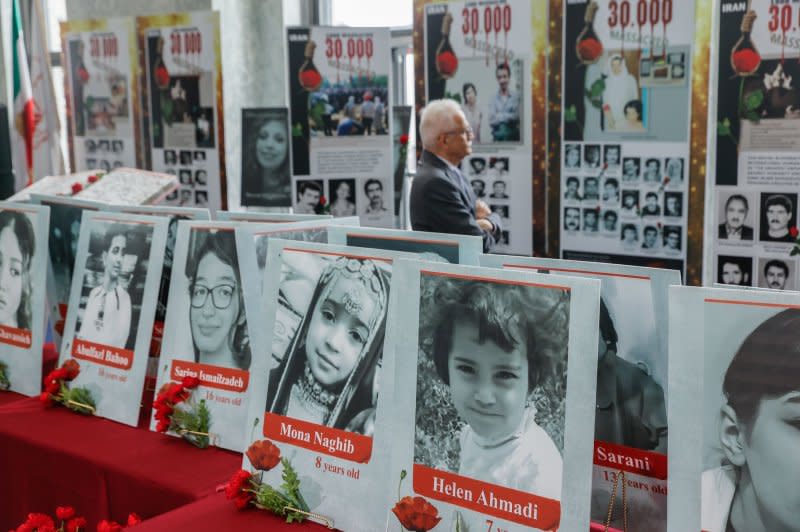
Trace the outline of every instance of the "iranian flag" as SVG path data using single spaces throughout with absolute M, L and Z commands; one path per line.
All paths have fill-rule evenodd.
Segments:
M 12 136 L 13 154 L 13 163 L 16 176 L 15 190 L 19 190 L 32 182 L 33 178 L 33 136 L 36 126 L 36 115 L 26 51 L 22 28 L 22 17 L 18 0 L 13 0 L 13 22 L 12 37 L 13 73 L 15 132 Z

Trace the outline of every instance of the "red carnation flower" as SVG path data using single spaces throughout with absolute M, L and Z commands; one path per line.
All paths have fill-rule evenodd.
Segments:
M 81 530 L 85 530 L 87 525 L 87 520 L 83 517 L 77 517 L 69 520 L 66 524 L 66 532 L 78 532 Z
M 46 391 L 40 394 L 39 399 L 42 404 L 47 407 L 52 406 L 53 402 L 53 400 L 51 396 L 51 394 Z
M 162 433 L 166 433 L 169 428 L 170 424 L 170 420 L 159 420 L 156 426 L 156 431 Z
M 57 507 L 55 512 L 58 519 L 64 521 L 71 519 L 75 516 L 75 509 L 70 506 L 62 507 Z
M 156 68 L 155 73 L 155 77 L 156 83 L 159 89 L 164 89 L 168 88 L 170 81 L 170 75 L 163 63 Z
M 141 517 L 138 514 L 134 513 L 130 513 L 127 519 L 127 526 L 130 527 L 141 523 L 142 521 Z
M 77 182 L 76 182 L 71 185 L 72 194 L 76 194 L 80 192 L 83 188 L 82 184 Z
M 187 376 L 182 379 L 181 385 L 187 389 L 193 389 L 197 387 L 200 383 L 199 378 L 191 376 Z
M 797 227 L 795 226 L 794 226 L 789 229 L 789 232 L 792 237 L 793 238 L 797 238 L 799 231 Z
M 244 509 L 254 498 L 254 494 L 246 490 L 251 489 L 251 483 L 252 475 L 248 472 L 244 470 L 238 470 L 233 476 L 226 487 L 226 496 L 229 500 L 233 500 L 237 509 Z
M 438 510 L 424 498 L 418 496 L 414 497 L 406 496 L 401 499 L 394 507 L 392 511 L 406 530 L 414 532 L 427 532 L 437 526 L 441 519 L 438 515 Z
M 74 359 L 69 359 L 62 365 L 62 369 L 65 370 L 66 374 L 64 378 L 68 381 L 72 381 L 77 377 L 80 372 L 80 366 L 78 362 Z
M 88 182 L 91 183 L 95 183 L 99 178 L 100 177 L 96 174 L 93 174 L 88 177 Z
M 322 195 L 319 200 L 319 204 L 323 206 L 325 206 L 327 203 L 327 198 L 323 195 Z
M 90 75 L 88 71 L 85 67 L 82 66 L 78 68 L 78 76 L 83 83 L 87 83 L 90 79 Z
M 274 468 L 280 461 L 281 457 L 279 448 L 267 439 L 255 442 L 248 448 L 246 454 L 251 463 L 257 470 L 268 471 Z
M 103 520 L 98 523 L 97 528 L 97 532 L 119 532 L 122 530 L 122 526 L 114 521 L 108 520 Z
M 399 137 L 399 143 L 402 145 L 407 145 L 409 141 L 409 136 L 408 134 L 404 134 Z

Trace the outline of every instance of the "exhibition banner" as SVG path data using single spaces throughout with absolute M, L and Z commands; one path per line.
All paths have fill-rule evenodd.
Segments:
M 139 168 L 143 161 L 137 147 L 140 125 L 139 62 L 137 41 L 133 17 L 87 20 L 71 20 L 60 22 L 64 71 L 64 83 L 67 105 L 68 133 L 71 167 L 73 171 L 98 169 L 106 172 L 119 167 Z
M 429 261 L 478 266 L 479 258 L 482 253 L 482 239 L 476 236 L 386 229 L 331 226 L 329 230 L 328 242 L 332 244 L 407 252 L 419 254 L 421 259 Z
M 389 28 L 313 27 L 288 27 L 287 33 L 289 112 L 292 140 L 291 150 L 294 212 L 301 214 L 331 214 L 336 217 L 358 215 L 364 225 L 390 227 L 394 225 L 394 197 L 392 149 L 392 60 Z
M 94 414 L 134 426 L 138 423 L 158 294 L 166 242 L 168 221 L 152 217 L 110 212 L 86 212 L 82 221 L 62 346 L 59 359 L 60 365 L 72 358 L 77 359 L 82 370 L 71 385 L 88 388 L 95 403 Z
M 723 532 L 731 530 L 791 530 L 795 528 L 797 491 L 794 487 L 797 478 L 792 459 L 797 430 L 796 421 L 800 413 L 800 376 L 797 352 L 797 331 L 800 326 L 800 294 L 793 292 L 704 288 L 671 287 L 669 298 L 669 455 L 668 532 L 688 531 Z
M 596 358 L 600 281 L 421 261 L 398 261 L 395 272 L 403 293 L 391 308 L 387 331 L 387 352 L 396 352 L 392 424 L 392 468 L 387 482 L 399 484 L 397 499 L 387 507 L 389 524 L 398 520 L 405 526 L 409 506 L 420 507 L 419 496 L 434 508 L 425 513 L 439 516 L 441 530 L 579 530 L 588 527 L 593 434 Z
M 461 171 L 471 184 L 477 199 L 486 203 L 502 220 L 503 232 L 495 250 L 530 255 L 532 250 L 532 185 L 533 179 L 532 150 L 534 129 L 544 129 L 544 122 L 534 124 L 532 112 L 534 104 L 532 78 L 533 62 L 543 50 L 544 34 L 538 35 L 532 28 L 532 10 L 540 16 L 547 11 L 546 1 L 518 2 L 495 0 L 478 3 L 464 0 L 432 3 L 424 6 L 424 49 L 426 101 L 449 97 L 459 103 L 473 131 L 472 152 L 461 164 Z
M 562 258 L 671 268 L 684 272 L 686 264 L 692 89 L 691 82 L 695 24 L 695 0 L 676 2 L 672 0 L 614 0 L 607 2 L 579 0 L 564 3 L 563 29 L 560 245 Z
M 0 362 L 4 376 L 0 388 L 30 396 L 39 395 L 42 383 L 42 350 L 46 319 L 46 304 L 47 242 L 49 215 L 49 208 L 45 206 L 6 202 L 0 202 L 0 295 Z
M 710 90 L 709 129 L 708 188 L 712 207 L 706 227 L 707 243 L 705 284 L 719 283 L 785 290 L 798 290 L 798 262 L 792 253 L 797 244 L 798 186 L 800 182 L 800 159 L 798 155 L 800 124 L 800 96 L 797 89 L 800 48 L 796 33 L 800 26 L 800 6 L 795 3 L 760 0 L 744 2 L 721 0 L 715 6 L 714 54 L 712 68 L 716 74 Z
M 395 372 L 395 351 L 383 348 L 390 302 L 402 295 L 392 274 L 394 263 L 401 258 L 413 259 L 414 255 L 389 251 L 277 240 L 270 242 L 265 273 L 259 280 L 254 270 L 244 270 L 248 287 L 264 282 L 263 294 L 246 293 L 247 312 L 265 326 L 252 328 L 254 351 L 265 354 L 254 360 L 252 376 L 252 399 L 247 420 L 248 440 L 255 447 L 268 440 L 304 480 L 301 490 L 309 511 L 331 519 L 337 529 L 360 532 L 371 532 L 385 528 L 385 505 L 395 484 L 389 477 L 390 455 L 396 442 L 396 434 L 388 429 L 394 403 L 392 376 Z M 285 472 L 286 464 L 263 473 L 262 481 L 278 487 Z M 293 317 L 292 334 L 286 342 L 284 317 Z M 251 471 L 256 465 L 248 452 L 242 467 Z M 359 501 L 359 511 L 353 511 L 353 501 Z
M 592 476 L 591 521 L 624 529 L 623 506 L 627 506 L 628 531 L 665 532 L 667 509 L 667 347 L 668 287 L 681 284 L 680 273 L 674 270 L 573 261 L 505 256 L 482 255 L 480 265 L 485 266 L 600 279 L 601 295 L 598 362 L 595 425 L 594 471 Z M 619 492 L 617 477 L 621 471 L 626 472 L 627 492 L 625 505 L 617 504 L 612 515 L 607 514 L 615 483 Z
M 235 234 L 238 223 L 230 222 L 182 220 L 178 222 L 163 337 L 157 375 L 157 390 L 172 382 L 180 383 L 184 377 L 197 377 L 199 383 L 191 401 L 204 402 L 210 414 L 208 438 L 211 445 L 241 452 L 244 445 L 244 430 L 249 398 L 250 372 L 253 355 L 248 316 L 245 311 L 242 272 L 238 258 Z M 158 421 L 154 411 L 151 421 L 150 429 L 157 431 Z M 177 432 L 167 432 L 176 437 L 186 436 Z
M 219 13 L 208 11 L 191 12 L 137 17 L 136 22 L 142 57 L 143 110 L 143 132 L 145 159 L 148 169 L 178 175 L 181 187 L 166 198 L 168 203 L 175 205 L 209 207 L 213 212 L 225 206 L 225 183 L 222 80 Z

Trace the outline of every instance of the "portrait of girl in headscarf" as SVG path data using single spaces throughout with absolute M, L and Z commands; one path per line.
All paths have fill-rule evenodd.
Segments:
M 329 427 L 337 428 L 372 436 L 378 391 L 378 375 L 382 353 L 389 292 L 390 273 L 385 266 L 369 259 L 339 257 L 324 266 L 314 288 L 306 311 L 280 363 L 270 372 L 267 410 L 273 413 Z

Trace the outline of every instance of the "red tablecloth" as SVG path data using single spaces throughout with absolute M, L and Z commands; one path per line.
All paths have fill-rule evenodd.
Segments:
M 123 522 L 131 511 L 145 518 L 153 517 L 214 493 L 217 486 L 225 482 L 241 465 L 241 455 L 218 449 L 200 450 L 178 439 L 123 425 L 105 419 L 82 416 L 60 407 L 44 409 L 36 398 L 27 398 L 5 405 L 0 412 L 0 530 L 6 530 L 23 522 L 28 512 L 43 512 L 52 514 L 57 505 L 72 505 L 93 524 L 107 517 Z
M 310 522 L 288 524 L 282 519 L 267 512 L 250 509 L 243 511 L 237 511 L 232 502 L 226 499 L 224 493 L 218 493 L 151 519 L 145 521 L 136 527 L 136 532 L 145 532 L 187 530 L 194 532 L 211 531 L 231 531 L 242 532 L 252 531 L 265 532 L 321 532 L 329 530 L 327 527 Z
M 24 395 L 9 391 L 0 392 L 0 408 L 8 404 L 21 400 L 27 399 L 28 398 Z

